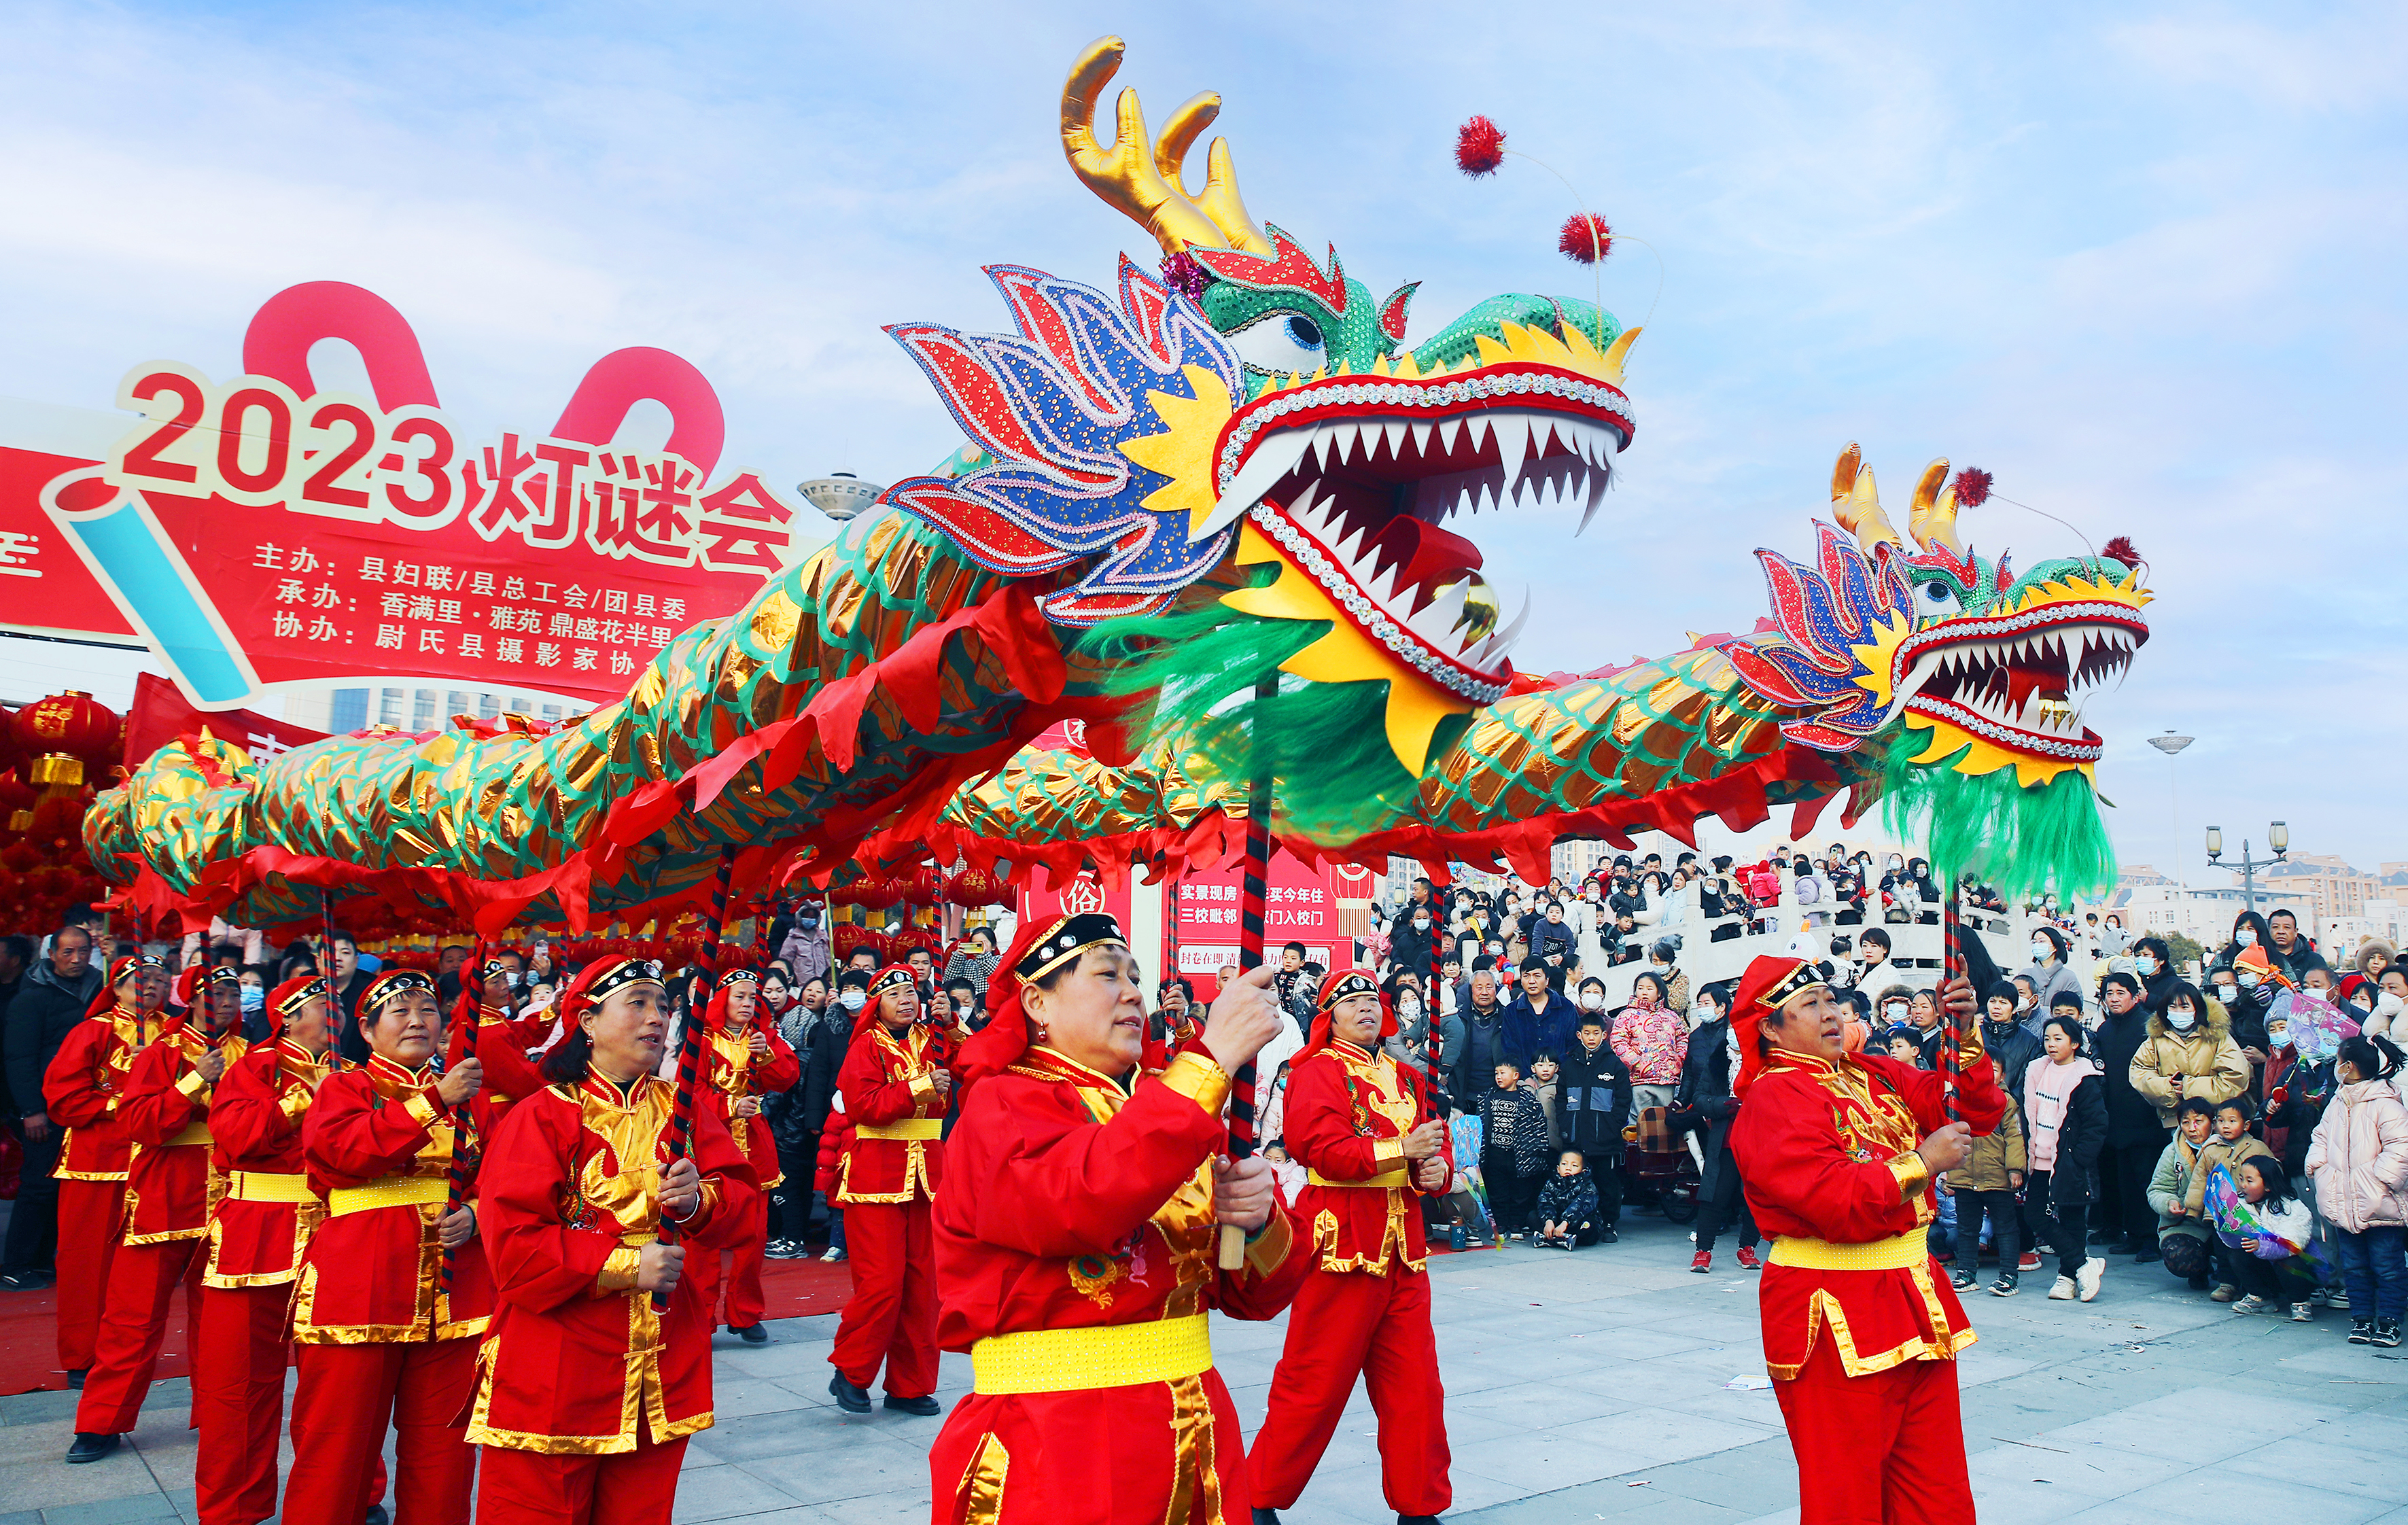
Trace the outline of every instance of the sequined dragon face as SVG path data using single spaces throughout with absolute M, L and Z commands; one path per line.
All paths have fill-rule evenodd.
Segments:
M 1065 147 L 1073 167 L 1100 195 L 1148 228 L 1167 254 L 1161 280 L 1124 260 L 1114 295 L 1018 266 L 991 267 L 1018 327 L 1014 335 L 979 335 L 928 323 L 893 327 L 977 444 L 953 474 L 898 482 L 887 498 L 937 524 L 984 566 L 1012 575 L 1080 573 L 1042 601 L 1050 619 L 1072 626 L 1161 611 L 1217 567 L 1234 573 L 1221 601 L 1241 614 L 1330 627 L 1283 665 L 1308 681 L 1388 681 L 1388 733 L 1400 762 L 1418 773 L 1439 720 L 1498 698 L 1513 675 L 1509 656 L 1528 607 L 1507 619 L 1462 522 L 1484 509 L 1579 504 L 1584 527 L 1634 431 L 1622 364 L 1633 336 L 1588 303 L 1512 294 L 1489 300 L 1410 352 L 1401 348 L 1412 286 L 1377 300 L 1329 254 L 1326 269 L 1282 230 L 1258 228 L 1240 202 L 1225 142 L 1212 144 L 1206 191 L 1191 197 L 1182 183 L 1186 152 L 1219 108 L 1216 97 L 1197 96 L 1150 139 L 1134 92 L 1122 93 L 1115 142 L 1097 144 L 1094 105 L 1120 62 L 1118 39 L 1104 39 L 1075 66 L 1063 99 Z
M 1842 456 L 1832 493 L 1838 527 L 1818 523 L 1819 568 L 1808 568 L 1761 549 L 1777 629 L 1730 640 L 1723 648 L 1753 691 L 1800 713 L 1781 726 L 1791 739 L 1827 751 L 1851 751 L 1900 718 L 1912 733 L 1929 733 L 1911 761 L 1978 777 L 2013 766 L 2023 788 L 2045 783 L 2071 768 L 2091 773 L 2104 745 L 2081 720 L 2083 693 L 2122 674 L 2149 632 L 2141 611 L 2149 599 L 2136 564 L 2094 556 L 2050 561 L 2014 577 L 2006 556 L 1988 560 L 1963 549 L 1956 534 L 1957 508 L 1944 459 L 1928 467 L 1916 490 L 1909 525 L 1922 549 L 1913 551 L 1889 523 L 1855 446 Z

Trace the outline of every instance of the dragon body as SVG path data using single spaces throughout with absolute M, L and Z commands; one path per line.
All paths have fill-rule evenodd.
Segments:
M 1466 530 L 1476 515 L 1549 501 L 1595 511 L 1637 429 L 1623 377 L 1634 331 L 1575 299 L 1500 294 L 1407 349 L 1408 285 L 1383 298 L 1245 213 L 1225 142 L 1212 145 L 1205 192 L 1185 191 L 1182 166 L 1218 103 L 1200 95 L 1149 136 L 1133 91 L 1122 93 L 1113 145 L 1096 140 L 1094 107 L 1121 54 L 1108 38 L 1080 59 L 1064 92 L 1064 150 L 1076 173 L 1154 235 L 1166 258 L 1159 278 L 1124 258 L 1109 292 L 1019 266 L 991 267 L 1012 333 L 907 323 L 892 328 L 972 442 L 937 473 L 898 482 L 831 545 L 767 582 L 741 611 L 683 632 L 619 700 L 555 731 L 517 719 L 418 735 L 372 729 L 255 762 L 224 742 L 193 737 L 163 749 L 93 805 L 84 834 L 94 862 L 147 912 L 280 926 L 367 896 L 398 918 L 557 924 L 650 915 L 694 901 L 731 844 L 739 887 L 830 877 L 850 862 L 967 858 L 1025 872 L 1218 857 L 1255 773 L 1272 777 L 1276 831 L 1300 851 L 1372 861 L 1390 851 L 1541 866 L 1555 836 L 1756 823 L 1776 805 L 1887 800 L 2007 854 L 2047 824 L 2047 878 L 2095 878 L 2100 836 L 2088 777 L 2100 742 L 2080 725 L 2075 694 L 2118 670 L 2145 634 L 2138 572 L 2097 556 L 2044 563 L 2021 576 L 1960 546 L 1944 462 L 1925 472 L 1905 538 L 1892 529 L 1851 447 L 1811 565 L 1761 550 L 1773 612 L 1755 628 L 1623 668 L 1537 677 L 1510 660 L 1528 608 L 1508 620 Z M 1086 747 L 1032 748 L 1032 740 L 1062 720 L 1085 722 Z

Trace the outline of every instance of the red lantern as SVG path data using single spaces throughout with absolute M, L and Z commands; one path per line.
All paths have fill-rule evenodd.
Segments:
M 0 824 L 12 831 L 22 833 L 30 829 L 33 823 L 33 813 L 39 798 L 36 792 L 14 773 L 0 774 Z M 5 729 L 0 729 L 0 734 L 7 734 Z
M 946 878 L 942 871 L 932 864 L 923 866 L 910 877 L 909 901 L 911 905 L 932 906 L 944 903 Z
M 967 909 L 1009 903 L 1011 893 L 1010 885 L 985 870 L 970 868 L 954 877 L 947 887 L 947 898 L 951 904 Z
M 39 758 L 57 753 L 78 760 L 97 773 L 122 752 L 122 722 L 118 715 L 78 690 L 36 701 L 17 711 L 12 723 L 14 737 L 25 755 Z M 74 779 L 39 779 L 42 783 L 86 781 L 81 777 Z
M 852 884 L 833 892 L 841 900 L 869 909 L 880 909 L 894 906 L 902 899 L 905 887 L 900 881 L 882 876 L 867 876 Z

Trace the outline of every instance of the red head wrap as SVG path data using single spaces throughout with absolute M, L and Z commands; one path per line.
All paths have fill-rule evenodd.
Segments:
M 269 992 L 265 1005 L 272 1024 L 272 1036 L 280 1036 L 287 1023 L 312 997 L 333 1003 L 334 997 L 332 986 L 323 976 L 316 975 L 298 975 L 285 980 Z
M 120 955 L 110 964 L 108 979 L 87 1008 L 87 1018 L 103 1016 L 116 1006 L 117 987 L 130 976 L 145 969 L 165 969 L 164 959 L 149 953 Z
M 1056 968 L 1089 947 L 1126 944 L 1117 921 L 1108 915 L 1084 913 L 1046 921 L 1025 920 L 1011 945 L 999 960 L 988 990 L 990 1015 L 987 1024 L 965 1043 L 956 1057 L 956 1072 L 963 1086 L 1005 1069 L 1021 1058 L 1031 1043 L 1022 997 L 1025 985 Z
M 1792 956 L 1766 955 L 1754 958 L 1742 976 L 1731 1005 L 1730 1019 L 1740 1059 L 1740 1070 L 1732 1084 L 1735 1096 L 1753 1084 L 1762 1068 L 1758 1025 L 1766 1016 L 1776 1014 L 1791 1000 L 1806 991 L 1829 985 L 1829 970 L 1824 965 Z
M 415 991 L 423 992 L 432 997 L 437 993 L 434 978 L 416 969 L 397 968 L 380 972 L 364 988 L 357 1003 L 357 1010 L 365 1028 L 368 1016 L 381 1004 L 402 994 Z
M 1338 1002 L 1367 993 L 1380 999 L 1381 1021 L 1375 1045 L 1396 1034 L 1400 1030 L 1386 993 L 1370 975 L 1360 971 L 1352 971 L 1333 976 L 1323 990 L 1304 1049 L 1296 1057 L 1300 1059 L 1330 1044 L 1331 1015 Z
M 565 1033 L 573 1035 L 580 1026 L 581 1014 L 588 1005 L 597 1005 L 617 990 L 646 982 L 666 989 L 658 962 L 624 957 L 599 959 L 588 963 L 560 995 L 556 1008 Z
M 760 970 L 747 966 L 726 971 L 706 1006 L 703 1021 L 706 1030 L 715 1033 L 725 1032 L 728 1019 L 726 998 L 731 987 L 739 984 L 750 985 L 756 994 L 755 1023 L 759 1021 L 761 1008 L 756 1001 L 762 977 Z

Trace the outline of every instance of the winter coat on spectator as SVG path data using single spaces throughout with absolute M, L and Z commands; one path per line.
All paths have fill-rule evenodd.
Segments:
M 2044 1057 L 2028 1065 L 2024 1089 L 2031 1104 L 2026 1121 L 2028 1170 L 2050 1172 L 2049 1202 L 2061 1217 L 2096 1200 L 2098 1193 L 2098 1159 L 2108 1140 L 2110 1127 L 2104 1080 L 2098 1062 L 2086 1057 L 2061 1066 Z
M 2061 957 L 2046 965 L 2035 962 L 2021 972 L 2022 976 L 2031 981 L 2036 991 L 2035 1009 L 2043 1016 L 2050 1010 L 2054 997 L 2060 991 L 2069 991 L 2083 1001 L 2086 1009 L 2088 1002 L 2080 978 Z
M 1481 1093 L 1478 1106 L 1485 1152 L 1512 1153 L 1517 1176 L 1535 1177 L 1549 1167 L 1547 1127 L 1543 1108 L 1530 1082 L 1525 1081 L 1513 1090 L 1499 1090 L 1493 1083 Z
M 1562 1141 L 1559 1106 L 1560 1073 L 1557 1081 L 1541 1081 L 1534 1078 L 1526 1083 L 1539 1099 L 1546 1118 L 1547 1146 L 1551 1158 L 1567 1147 Z
M 796 982 L 806 983 L 815 977 L 824 977 L 828 974 L 831 963 L 827 931 L 824 923 L 807 929 L 797 920 L 786 933 L 778 956 L 792 970 Z
M 1980 1192 L 2015 1190 L 2008 1176 L 2010 1172 L 2021 1174 L 2028 1170 L 2027 1147 L 2018 1106 L 2010 1105 L 1991 1133 L 1972 1137 L 1966 1165 L 1947 1173 L 1944 1178 L 1952 1190 Z
M 1569 922 L 1557 923 L 1542 919 L 1535 923 L 1529 937 L 1529 948 L 1532 961 L 1549 967 L 1553 976 L 1559 976 L 1578 961 L 1577 934 Z M 1549 964 L 1548 960 L 1552 957 L 1561 962 Z
M 2019 1111 L 2025 1106 L 2023 1089 L 2030 1062 L 2045 1054 L 2042 1043 L 2014 1019 L 1996 1023 L 1985 1017 L 1980 1024 L 1985 1048 L 1993 1062 L 2002 1087 L 2008 1090 Z
M 2372 1005 L 2375 1001 L 2376 976 L 2371 971 L 2378 956 L 2386 967 L 2398 960 L 2398 951 L 2390 942 L 2377 938 L 2371 938 L 2360 946 L 2353 957 L 2351 971 L 2342 977 L 2342 988 L 2344 995 Z
M 1543 1012 L 1537 1007 L 1526 991 L 1506 1006 L 1498 1021 L 1497 1062 L 1511 1061 L 1526 1076 L 1531 1063 L 1541 1052 L 1553 1053 L 1560 1060 L 1572 1045 L 1577 1015 L 1573 1003 L 1561 992 L 1547 992 Z
M 2334 1062 L 2295 1059 L 2268 1093 L 2267 1133 L 2281 1135 L 2279 1152 L 2287 1173 L 2296 1180 L 2304 1173 L 2306 1154 L 2313 1142 L 2313 1134 L 2338 1087 Z
M 1434 940 L 1440 935 L 1431 905 L 1424 904 L 1406 904 L 1391 919 L 1388 926 L 1389 962 L 1398 967 L 1425 974 L 1432 967 L 1432 948 Z M 1431 926 L 1417 930 L 1413 924 L 1416 916 L 1431 918 Z
M 2374 1227 L 2408 1227 L 2408 1110 L 2390 1079 L 2371 1079 L 2342 1085 L 2315 1129 L 2305 1163 L 2315 1186 L 2317 1209 L 2326 1220 L 2354 1234 Z
M 50 961 L 43 959 L 30 965 L 6 1012 L 5 1051 L 8 1090 L 20 1117 L 45 1111 L 44 1076 L 70 1032 L 85 1019 L 87 1008 L 106 982 L 102 969 L 89 966 L 80 979 L 71 984 L 61 981 Z
M 2163 1128 L 2156 1105 L 2133 1087 L 2130 1062 L 2148 1036 L 2151 1019 L 2144 1007 L 2137 1005 L 2121 1016 L 2103 1011 L 2100 1025 L 2093 1033 L 2092 1048 L 2104 1075 L 2102 1082 L 2109 1113 L 2109 1142 L 2118 1147 L 2163 1137 Z
M 2218 1102 L 2241 1095 L 2251 1080 L 2249 1064 L 2232 1037 L 2221 1005 L 2210 1001 L 2206 1013 L 2186 1035 L 2176 1033 L 2158 1014 L 2147 1018 L 2147 1036 L 2133 1053 L 2128 1068 L 2131 1087 L 2156 1108 L 2160 1127 L 2174 1128 L 2179 1102 L 2191 1095 Z
M 1558 1133 L 1561 1147 L 1579 1150 L 1586 1160 L 1598 1161 L 1618 1156 L 1623 1147 L 1623 1130 L 1629 1120 L 1632 1095 L 1627 1069 L 1609 1044 L 1600 1043 L 1593 1054 L 1575 1041 L 1559 1059 L 1558 1091 Z
M 1688 1040 L 1685 1018 L 1670 1006 L 1643 1007 L 1634 1005 L 1625 1007 L 1612 1020 L 1609 1044 L 1628 1068 L 1633 1085 L 1672 1085 L 1678 1084 Z
M 1449 1090 L 1458 1106 L 1469 1110 L 1480 1093 L 1493 1086 L 1493 1071 L 1501 1055 L 1501 1005 L 1484 1009 L 1469 1003 L 1460 1028 L 1451 1028 L 1445 1032 L 1443 1057 L 1449 1066 Z
M 828 1130 L 827 1121 L 837 1079 L 854 1025 L 862 1014 L 849 1011 L 832 999 L 812 1032 L 810 1051 L 804 1062 L 802 1124 L 806 1131 L 820 1133 L 824 1142 Z
M 1573 1233 L 1596 1226 L 1599 1210 L 1598 1195 L 1591 1171 L 1584 1165 L 1576 1175 L 1567 1176 L 1558 1172 L 1551 1173 L 1539 1191 L 1531 1219 L 1535 1224 L 1562 1223 Z
M 2185 1180 L 2183 1201 L 2191 1219 L 2198 1219 L 2203 1213 L 2205 1187 L 2210 1171 L 2219 1164 L 2237 1180 L 2238 1169 L 2243 1162 L 2254 1158 L 2274 1159 L 2273 1151 L 2253 1135 L 2244 1133 L 2239 1139 L 2229 1144 L 2214 1133 L 2195 1153 L 2191 1171 Z
M 982 951 L 975 942 L 965 941 L 948 957 L 940 977 L 940 985 L 957 977 L 969 979 L 982 1004 L 1000 956 L 996 953 Z
M 2203 1184 L 2204 1173 L 2198 1161 L 2199 1151 L 2178 1132 L 2160 1155 L 2146 1189 L 2146 1198 L 2159 1216 L 2158 1233 L 2161 1243 L 2172 1234 L 2205 1241 L 2210 1231 L 2199 1214 L 2187 1206 L 2194 1177 Z M 2183 1216 L 2173 1216 L 2169 1209 L 2177 1203 L 2186 1204 Z

